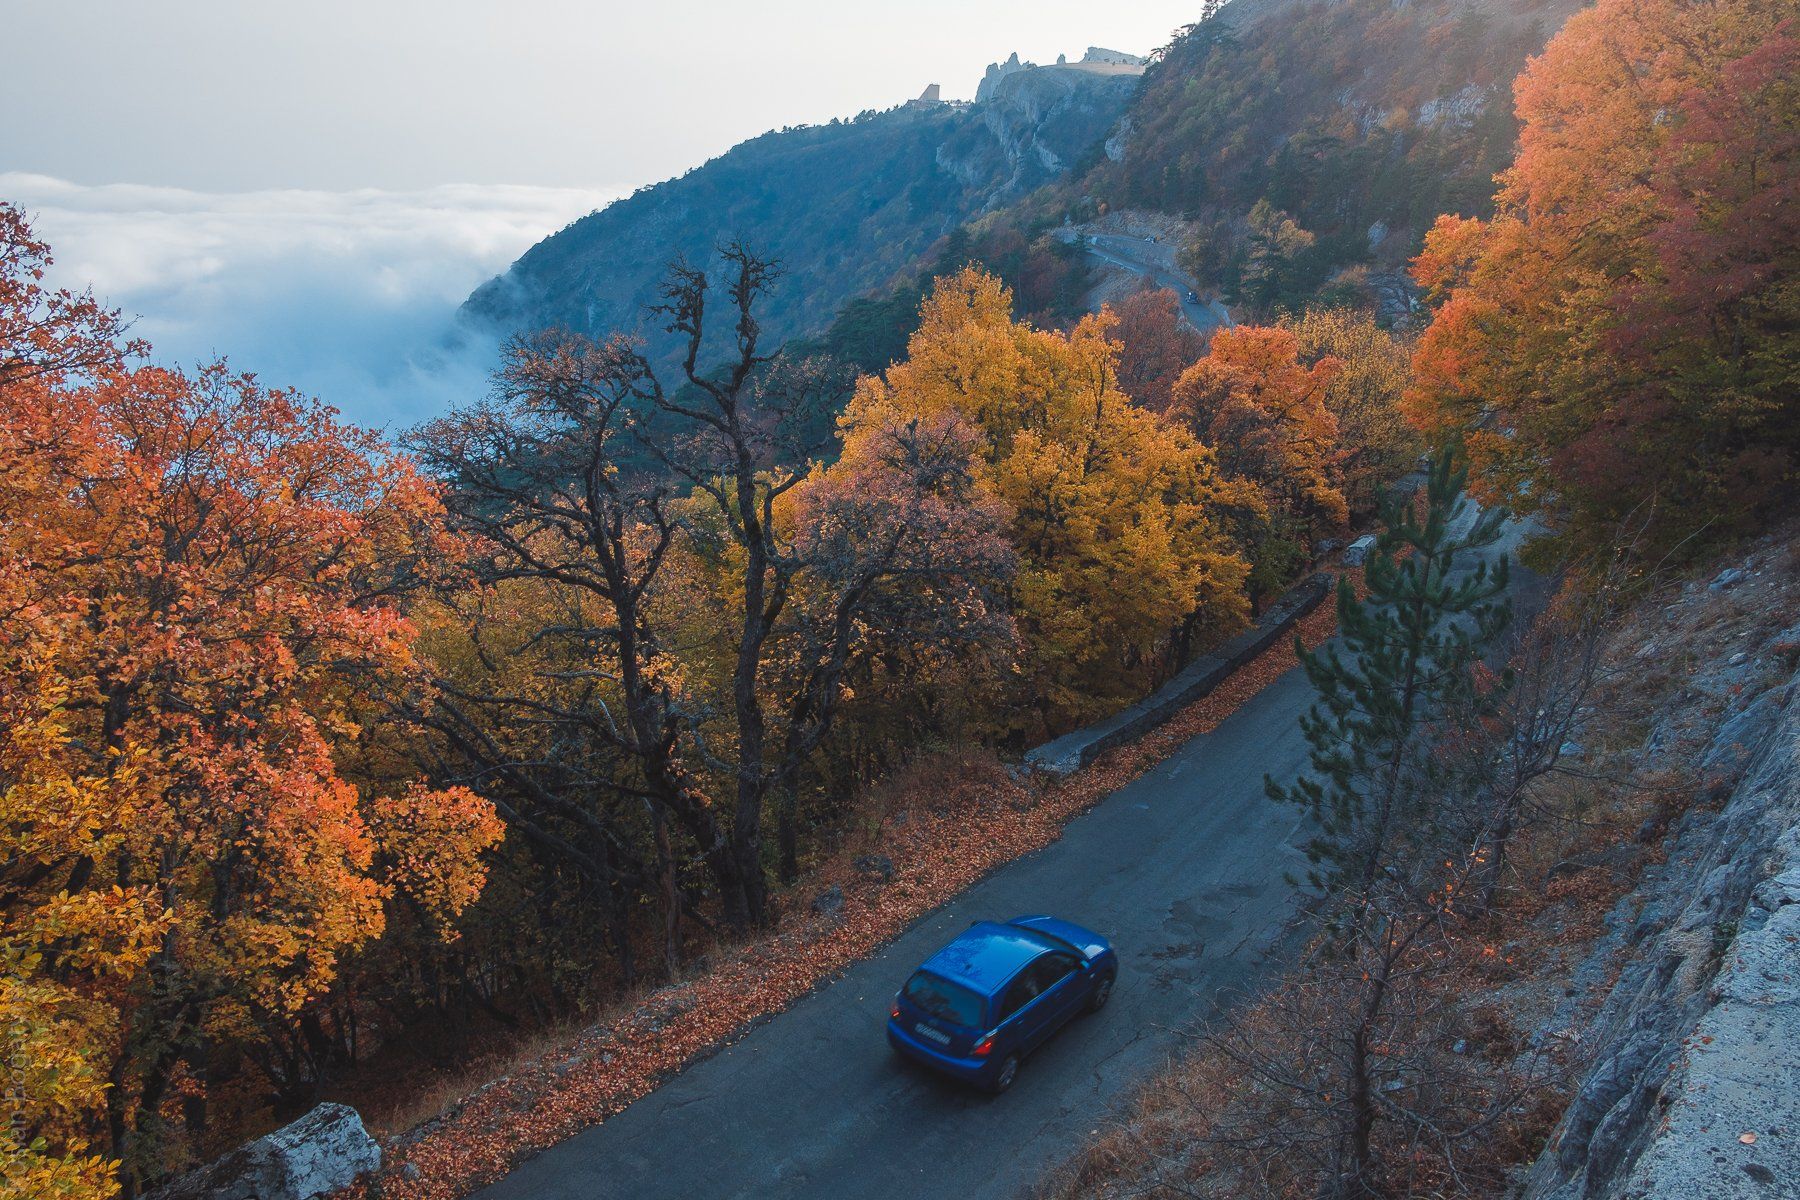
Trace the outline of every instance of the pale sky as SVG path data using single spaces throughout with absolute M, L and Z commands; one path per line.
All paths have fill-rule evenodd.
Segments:
M 86 184 L 148 184 L 202 190 L 421 188 L 456 182 L 623 189 L 669 177 L 763 130 L 892 106 L 939 82 L 947 99 L 971 97 L 985 64 L 1015 51 L 1039 63 L 1078 57 L 1090 43 L 1142 54 L 1167 42 L 1173 29 L 1198 17 L 1199 0 L 891 0 L 874 4 L 840 0 L 238 0 L 0 0 L 0 28 L 8 45 L 0 88 L 0 171 L 28 172 Z
M 906 0 L 875 4 L 814 0 L 512 0 L 0 0 L 0 199 L 21 205 L 56 257 L 52 283 L 86 289 L 125 311 L 162 361 L 187 365 L 224 355 L 236 366 L 323 397 L 363 424 L 398 430 L 482 391 L 493 348 L 447 335 L 460 300 L 542 237 L 636 187 L 676 175 L 762 131 L 896 106 L 936 81 L 947 98 L 971 98 L 985 66 L 1016 50 L 1028 61 L 1078 58 L 1090 44 L 1145 54 L 1198 15 L 1202 0 Z

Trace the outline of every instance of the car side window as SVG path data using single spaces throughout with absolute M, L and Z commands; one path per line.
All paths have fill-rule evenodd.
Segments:
M 1040 990 L 1034 976 L 1035 966 L 1028 966 L 1012 983 L 1007 989 L 998 1013 L 998 1021 L 1002 1022 L 1011 1017 L 1038 995 Z
M 1045 955 L 1026 967 L 1008 988 L 998 1014 L 998 1021 L 1004 1021 L 1054 986 L 1075 969 L 1075 961 L 1063 955 L 1053 953 Z
M 1035 963 L 1032 969 L 1038 978 L 1038 993 L 1046 992 L 1075 970 L 1077 964 L 1065 955 L 1057 954 L 1049 954 Z

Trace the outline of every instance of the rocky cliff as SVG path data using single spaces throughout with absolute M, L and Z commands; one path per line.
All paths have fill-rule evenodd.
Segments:
M 988 211 L 1064 174 L 1082 157 L 1104 142 L 1135 92 L 1141 68 L 1059 63 L 1048 67 L 1027 66 L 998 75 L 972 113 L 980 119 L 947 141 L 940 149 L 938 164 L 971 187 L 985 190 L 978 209 Z
M 1789 558 L 1729 569 L 1696 597 L 1667 606 L 1668 636 L 1648 640 L 1640 657 L 1647 663 L 1683 654 L 1681 613 L 1699 598 L 1734 604 L 1748 613 L 1742 650 L 1698 663 L 1652 725 L 1642 751 L 1645 762 L 1686 761 L 1706 800 L 1687 809 L 1660 840 L 1640 882 L 1611 912 L 1606 935 L 1571 976 L 1570 997 L 1597 981 L 1613 980 L 1596 1018 L 1553 1031 L 1584 1046 L 1586 1067 L 1559 1127 L 1531 1172 L 1522 1195 L 1535 1200 L 1744 1200 L 1800 1197 L 1800 675 L 1800 622 L 1770 634 L 1765 619 L 1782 613 L 1771 576 L 1793 568 Z
M 950 229 L 1061 174 L 1102 141 L 1132 97 L 1140 68 L 1126 64 L 1086 63 L 1047 67 L 1018 66 L 973 105 L 919 101 L 847 121 L 778 131 L 750 140 L 683 176 L 645 189 L 573 224 L 530 249 L 508 271 L 477 290 L 464 305 L 464 317 L 501 332 L 560 324 L 594 334 L 636 329 L 658 342 L 658 330 L 642 327 L 641 314 L 674 257 L 703 261 L 718 242 L 738 236 L 781 262 L 785 272 L 763 314 L 766 332 L 776 340 L 820 329 L 845 300 L 883 286 Z

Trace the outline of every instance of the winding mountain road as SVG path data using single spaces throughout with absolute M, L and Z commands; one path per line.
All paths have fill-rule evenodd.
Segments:
M 1155 286 L 1175 291 L 1183 318 L 1198 332 L 1205 336 L 1222 327 L 1229 328 L 1233 323 L 1228 309 L 1219 301 L 1202 302 L 1188 298 L 1199 293 L 1200 285 L 1192 276 L 1172 265 L 1173 256 L 1168 246 L 1139 236 L 1103 233 L 1074 234 L 1087 254 L 1104 262 L 1138 275 Z
M 1263 798 L 1262 773 L 1292 776 L 1303 764 L 1305 749 L 1295 721 L 1312 696 L 1301 672 L 1285 675 L 1222 724 L 1069 825 L 1060 841 L 993 874 L 920 922 L 884 950 L 617 1115 L 527 1162 L 480 1195 L 487 1200 L 567 1200 L 756 1197 L 1010 1197 L 1065 1154 L 1137 1080 L 1175 1048 L 1178 1031 L 1213 1009 L 1222 991 L 1252 982 L 1293 907 L 1293 895 L 1282 875 L 1301 866 L 1298 813 Z M 1076 1022 L 1026 1062 L 1012 1091 L 997 1098 L 970 1091 L 897 1060 L 882 1036 L 889 1000 L 910 970 L 970 921 L 1050 911 L 1110 934 L 1123 960 L 1117 990 L 1106 1010 Z
M 1264 797 L 1263 773 L 1289 780 L 1304 766 L 1306 749 L 1297 722 L 1314 695 L 1301 670 L 1289 671 L 1225 720 L 1067 826 L 1061 840 L 996 872 L 926 917 L 880 952 L 610 1119 L 539 1155 L 478 1195 L 485 1200 L 722 1200 L 726 1198 L 1001 1198 L 1018 1196 L 1129 1097 L 1133 1085 L 1177 1049 L 1181 1033 L 1266 975 L 1292 946 L 1295 892 L 1283 877 L 1303 874 L 1301 817 Z M 972 921 L 1031 912 L 1059 914 L 1110 935 L 1122 960 L 1117 988 L 1106 1010 L 1077 1020 L 1026 1062 L 1014 1087 L 1000 1098 L 974 1092 L 900 1061 L 888 1050 L 883 1033 L 890 997 L 914 966 Z

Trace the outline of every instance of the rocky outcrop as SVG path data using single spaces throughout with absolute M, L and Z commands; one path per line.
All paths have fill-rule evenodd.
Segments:
M 1002 75 L 978 110 L 984 130 L 992 137 L 990 175 L 996 180 L 981 207 L 990 210 L 1066 172 L 1077 158 L 1107 139 L 1136 90 L 1137 76 L 1132 72 L 1097 73 L 1077 65 L 1029 67 Z
M 1093 64 L 1138 67 L 1146 67 L 1150 61 L 1146 57 L 1097 46 L 1089 46 L 1081 60 L 1082 64 Z
M 381 1152 L 353 1108 L 327 1102 L 291 1124 L 247 1144 L 153 1193 L 149 1200 L 309 1200 L 349 1186 L 362 1175 L 380 1168 Z
M 776 341 L 821 330 L 847 299 L 887 286 L 950 229 L 1060 176 L 1103 141 L 1131 100 L 1142 67 L 1109 63 L 1035 67 L 1014 57 L 992 67 L 976 104 L 944 103 L 935 85 L 914 101 L 847 121 L 781 130 L 751 140 L 676 179 L 643 189 L 534 245 L 504 274 L 477 289 L 463 306 L 463 316 L 483 332 L 507 333 L 559 325 L 596 336 L 624 332 L 644 335 L 653 355 L 672 362 L 675 340 L 642 316 L 675 257 L 705 264 L 718 244 L 741 236 L 784 267 L 759 314 L 765 336 Z
M 1725 802 L 1716 812 L 1695 806 L 1678 821 L 1664 841 L 1665 859 L 1612 914 L 1612 932 L 1577 976 L 1594 976 L 1624 961 L 1606 1002 L 1584 1040 L 1592 1047 L 1590 1063 L 1555 1135 L 1532 1171 L 1523 1194 L 1536 1200 L 1744 1200 L 1800 1197 L 1800 676 L 1744 701 L 1724 719 L 1698 759 L 1701 786 Z M 1798 626 L 1783 637 L 1790 644 L 1800 637 Z M 1650 745 L 1668 736 L 1655 729 Z
M 990 99 L 1000 80 L 1011 74 L 1028 69 L 1032 64 L 1022 62 L 1015 50 L 1004 62 L 989 64 L 977 89 L 975 101 L 979 105 Z
M 1450 95 L 1428 100 L 1419 106 L 1415 119 L 1422 125 L 1429 127 L 1439 126 L 1456 129 L 1467 129 L 1486 113 L 1495 96 L 1495 89 L 1471 83 Z

